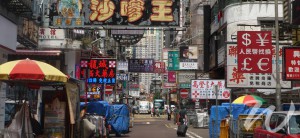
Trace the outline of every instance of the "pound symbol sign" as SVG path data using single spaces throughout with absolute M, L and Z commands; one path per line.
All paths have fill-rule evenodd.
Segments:
M 250 35 L 251 34 L 246 33 L 242 35 L 242 38 L 246 41 L 242 41 L 242 45 L 243 43 L 246 47 L 247 46 L 251 44 L 251 40 L 249 39 Z

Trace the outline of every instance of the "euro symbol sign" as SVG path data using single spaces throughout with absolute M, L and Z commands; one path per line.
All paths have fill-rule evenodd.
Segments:
M 250 45 L 251 44 L 251 40 L 249 39 L 250 35 L 251 34 L 246 33 L 242 35 L 242 38 L 246 41 L 242 41 L 242 44 L 246 46 Z

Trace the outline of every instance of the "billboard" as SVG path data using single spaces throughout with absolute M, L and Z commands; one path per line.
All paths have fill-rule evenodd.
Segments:
M 274 77 L 276 72 L 276 56 L 275 47 L 273 44 L 272 53 L 272 73 L 242 73 L 238 71 L 238 62 L 237 58 L 238 52 L 237 43 L 232 43 L 234 44 L 227 44 L 227 54 L 226 52 L 227 58 L 227 73 L 226 80 L 227 78 L 226 84 L 228 88 L 234 87 L 247 88 L 276 88 L 276 78 Z M 280 83 L 281 84 L 281 88 L 291 88 L 291 82 L 289 81 L 282 81 L 282 77 Z M 279 54 L 279 58 L 280 74 L 282 71 L 282 46 L 280 46 Z
M 86 79 L 88 84 L 115 84 L 116 82 L 116 59 L 81 59 L 81 70 L 80 75 L 81 79 Z
M 180 18 L 179 20 L 180 6 L 180 0 L 104 0 L 100 1 L 96 0 L 90 0 L 85 2 L 83 6 L 84 25 L 128 25 L 151 26 L 179 26 Z
M 272 36 L 271 31 L 239 31 L 238 30 L 237 35 L 238 67 L 238 72 L 243 73 L 272 73 Z
M 154 59 L 129 59 L 128 68 L 128 72 L 134 72 L 149 73 L 153 73 L 154 71 Z

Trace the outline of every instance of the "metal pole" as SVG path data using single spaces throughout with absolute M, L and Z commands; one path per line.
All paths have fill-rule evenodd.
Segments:
M 218 116 L 218 85 L 214 85 L 214 89 L 216 97 L 216 118 L 215 125 L 219 126 L 218 125 L 218 121 L 219 123 Z M 216 137 L 218 137 L 218 135 L 216 132 Z
M 278 16 L 278 0 L 275 0 L 275 29 L 276 45 L 276 109 L 277 111 L 281 111 L 282 110 L 281 107 L 281 91 L 280 78 L 280 74 L 279 57 L 279 33 Z

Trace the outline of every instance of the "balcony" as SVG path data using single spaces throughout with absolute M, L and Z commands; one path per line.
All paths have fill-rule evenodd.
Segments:
M 32 4 L 31 0 L 3 0 L 3 3 L 2 3 L 6 8 L 7 6 L 7 10 L 20 16 L 27 17 L 31 15 L 33 9 L 32 8 Z

